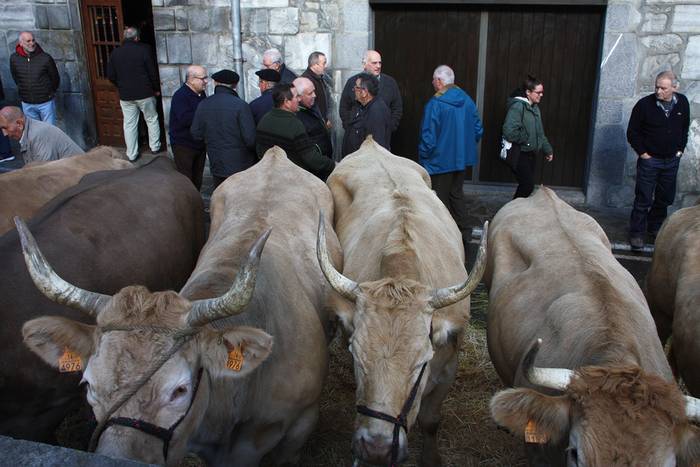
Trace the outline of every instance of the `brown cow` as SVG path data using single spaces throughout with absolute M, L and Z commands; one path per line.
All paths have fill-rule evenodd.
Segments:
M 440 416 L 440 407 L 455 377 L 459 349 L 469 317 L 469 295 L 481 278 L 485 255 L 483 242 L 472 275 L 467 275 L 461 234 L 449 212 L 431 189 L 429 176 L 422 167 L 407 159 L 395 156 L 377 144 L 369 137 L 358 151 L 347 157 L 338 165 L 328 180 L 334 199 L 336 212 L 335 228 L 344 251 L 344 267 L 342 275 L 330 263 L 324 250 L 323 231 L 320 227 L 319 259 L 328 280 L 342 297 L 336 297 L 332 307 L 350 338 L 350 350 L 354 358 L 358 411 L 352 449 L 358 461 L 381 464 L 402 462 L 407 456 L 407 431 L 418 417 L 424 436 L 421 464 L 427 466 L 441 466 L 436 437 Z
M 69 187 L 76 185 L 84 175 L 95 171 L 124 169 L 133 167 L 120 153 L 111 147 L 99 146 L 86 153 L 59 160 L 44 163 L 32 164 L 16 171 L 0 174 L 0 235 L 14 228 L 13 217 L 18 216 L 26 219 L 30 218 L 44 205 L 58 194 Z
M 672 334 L 672 360 L 692 395 L 700 398 L 700 373 L 698 369 L 700 353 L 700 205 L 678 210 L 666 220 L 658 234 L 655 244 L 655 250 L 650 270 L 646 278 L 645 292 L 662 343 Z
M 97 311 L 97 327 L 46 316 L 26 323 L 23 330 L 26 344 L 49 364 L 56 366 L 57 358 L 67 345 L 87 363 L 83 379 L 88 385 L 88 399 L 100 424 L 91 443 L 103 454 L 177 466 L 188 448 L 195 450 L 209 465 L 257 466 L 267 453 L 270 464 L 296 463 L 302 445 L 317 423 L 319 398 L 328 363 L 323 309 L 329 289 L 314 256 L 314 229 L 319 210 L 333 211 L 331 193 L 321 181 L 289 161 L 282 150 L 273 147 L 254 167 L 230 177 L 213 193 L 211 233 L 195 269 L 181 292 L 150 293 L 143 287 L 127 287 L 112 297 L 83 292 L 77 305 Z M 40 253 L 30 244 L 25 249 L 29 269 L 38 286 L 55 300 L 72 296 L 58 278 L 47 280 L 47 272 L 36 271 Z M 330 242 L 336 262 L 341 259 L 338 241 L 331 235 Z M 261 253 L 271 227 L 273 231 L 261 259 Z
M 686 415 L 684 398 L 674 382 L 644 297 L 634 278 L 613 257 L 609 241 L 600 227 L 590 216 L 577 211 L 558 198 L 553 191 L 543 187 L 533 196 L 512 201 L 502 208 L 493 219 L 489 236 L 488 262 L 484 278 L 490 292 L 488 315 L 488 347 L 494 366 L 504 383 L 516 387 L 496 394 L 491 401 L 491 413 L 496 422 L 520 436 L 527 436 L 530 442 L 550 443 L 540 450 L 529 447 L 529 454 L 546 454 L 553 465 L 618 466 L 674 466 L 678 458 L 697 462 L 700 446 L 696 431 Z M 528 354 L 529 346 L 540 337 L 542 349 L 538 354 L 539 344 Z

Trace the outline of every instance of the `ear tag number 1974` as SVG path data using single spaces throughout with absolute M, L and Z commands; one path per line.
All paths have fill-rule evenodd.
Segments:
M 83 365 L 81 357 L 77 354 L 73 352 L 66 347 L 63 353 L 59 358 L 59 370 L 61 373 L 74 372 L 78 372 L 83 370 Z

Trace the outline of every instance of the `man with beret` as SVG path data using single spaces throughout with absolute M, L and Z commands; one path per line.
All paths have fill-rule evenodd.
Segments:
M 235 89 L 239 81 L 239 76 L 235 71 L 225 69 L 211 75 L 215 85 L 214 94 L 200 103 L 196 110 L 190 132 L 194 139 L 205 141 L 215 188 L 225 180 L 228 176 L 251 167 L 256 161 L 254 150 L 255 146 L 255 125 L 249 105 L 239 97 Z
M 262 95 L 250 102 L 250 106 L 256 125 L 257 125 L 264 115 L 273 108 L 273 104 L 271 90 L 281 79 L 280 73 L 272 69 L 263 69 L 255 73 L 259 78 L 258 86 Z

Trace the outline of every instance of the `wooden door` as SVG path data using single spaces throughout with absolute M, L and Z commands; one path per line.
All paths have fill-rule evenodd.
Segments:
M 453 68 L 456 77 L 455 82 L 475 100 L 477 79 L 480 14 L 478 9 L 467 7 L 392 5 L 376 5 L 374 10 L 375 22 L 375 48 L 382 56 L 382 71 L 396 79 L 402 96 L 403 104 L 403 115 L 398 130 L 393 135 L 391 148 L 394 153 L 417 161 L 419 133 L 424 107 L 434 93 L 431 82 L 434 69 L 441 64 L 446 64 Z
M 121 0 L 83 0 L 81 5 L 86 52 L 95 112 L 98 140 L 100 144 L 115 146 L 125 146 L 122 127 L 122 116 L 117 89 L 107 78 L 107 68 L 111 51 L 120 45 L 121 33 L 123 29 L 123 21 Z
M 598 70 L 601 31 L 604 11 L 602 7 L 558 7 L 514 6 L 488 10 L 488 32 L 483 120 L 485 132 L 481 147 L 479 182 L 514 182 L 514 177 L 508 168 L 498 160 L 502 124 L 506 113 L 506 100 L 511 93 L 529 73 L 544 82 L 544 94 L 540 106 L 545 132 L 554 149 L 554 163 L 544 163 L 542 156 L 537 158 L 534 182 L 553 186 L 584 187 L 591 124 L 591 114 Z

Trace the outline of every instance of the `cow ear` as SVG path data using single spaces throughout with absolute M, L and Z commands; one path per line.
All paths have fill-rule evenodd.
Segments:
M 82 323 L 59 317 L 50 317 L 46 316 L 28 321 L 22 326 L 22 332 L 25 345 L 33 352 L 53 368 L 59 368 L 59 358 L 65 353 L 66 349 L 80 356 L 83 362 L 87 361 L 94 351 L 94 336 L 95 326 Z
M 680 466 L 696 466 L 700 460 L 700 429 L 693 425 L 687 424 L 680 429 L 677 453 L 677 457 Z
M 492 399 L 490 405 L 492 417 L 497 424 L 506 428 L 520 438 L 525 436 L 525 429 L 529 422 L 534 422 L 538 435 L 543 435 L 549 442 L 556 443 L 569 432 L 569 423 L 570 401 L 567 396 L 549 396 L 527 388 L 517 388 L 500 391 Z
M 274 337 L 259 329 L 245 326 L 241 326 L 222 332 L 209 332 L 204 336 L 202 354 L 203 362 L 210 374 L 218 376 L 239 378 L 245 376 L 257 368 L 261 363 L 267 359 L 272 350 Z
M 330 296 L 328 303 L 328 308 L 331 315 L 330 317 L 332 321 L 338 321 L 347 335 L 352 335 L 354 328 L 355 304 L 335 293 Z
M 460 318 L 456 320 L 452 317 L 446 316 L 445 312 L 436 312 L 433 317 L 431 327 L 431 340 L 435 348 L 441 347 L 460 336 L 460 332 L 464 329 L 467 324 L 466 320 Z

